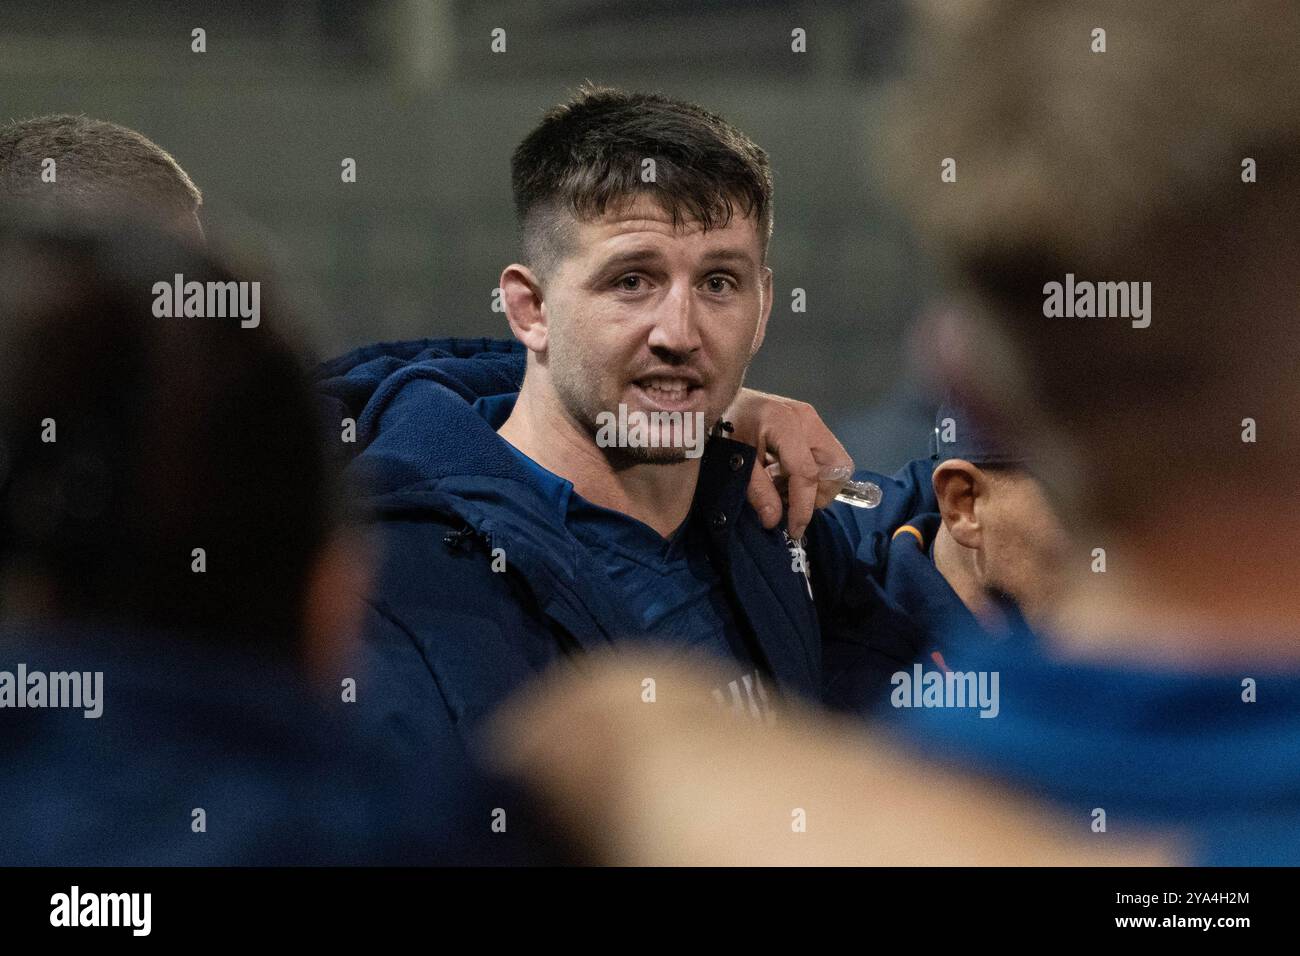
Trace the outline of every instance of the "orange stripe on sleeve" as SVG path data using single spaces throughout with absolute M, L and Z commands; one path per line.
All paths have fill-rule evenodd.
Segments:
M 920 546 L 924 547 L 925 542 L 922 533 L 917 529 L 910 525 L 903 525 L 897 529 L 891 537 L 891 540 L 903 532 L 907 532 L 915 536 Z

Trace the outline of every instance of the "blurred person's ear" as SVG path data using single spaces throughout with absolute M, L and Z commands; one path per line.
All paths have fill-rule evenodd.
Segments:
M 505 312 L 513 334 L 530 352 L 539 353 L 545 352 L 547 344 L 549 327 L 544 302 L 544 294 L 540 281 L 530 268 L 519 264 L 512 264 L 504 269 L 499 280 Z
M 308 671 L 318 683 L 331 685 L 352 659 L 363 618 L 366 597 L 370 589 L 375 562 L 372 542 L 358 529 L 342 529 L 334 532 L 308 573 L 303 612 L 303 653 Z
M 978 550 L 983 542 L 983 530 L 976 505 L 980 498 L 989 494 L 989 480 L 978 467 L 963 459 L 947 459 L 934 470 L 932 481 L 943 523 L 956 542 L 966 548 Z

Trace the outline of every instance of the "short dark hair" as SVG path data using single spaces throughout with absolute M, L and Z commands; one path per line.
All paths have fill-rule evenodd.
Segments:
M 139 132 L 117 124 L 80 115 L 57 114 L 13 122 L 0 127 L 0 199 L 11 199 L 48 209 L 75 211 L 117 208 L 129 209 L 135 217 L 147 212 L 152 218 L 174 222 L 196 214 L 202 203 L 202 193 L 173 157 L 165 150 Z M 52 184 L 42 179 L 43 160 L 54 159 L 56 179 Z
M 274 329 L 282 315 L 263 285 L 260 325 L 244 328 L 238 318 L 159 318 L 154 313 L 153 284 L 182 273 L 187 283 L 249 279 L 162 231 L 135 225 L 90 226 L 32 221 L 12 212 L 0 217 L 0 575 L 10 583 L 37 582 L 55 617 L 167 629 L 294 654 L 302 646 L 306 582 L 334 526 L 336 493 L 302 359 Z M 205 550 L 206 571 L 192 570 L 194 548 Z
M 558 214 L 565 210 L 580 220 L 598 218 L 609 208 L 645 194 L 653 197 L 671 215 L 674 225 L 693 219 L 709 229 L 727 225 L 738 206 L 742 215 L 755 217 L 765 253 L 772 226 L 772 174 L 766 153 L 735 127 L 704 108 L 657 94 L 627 92 L 586 84 L 570 102 L 551 109 L 515 150 L 511 163 L 514 205 L 521 232 L 525 264 L 545 272 L 563 253 Z M 655 160 L 654 181 L 642 179 L 643 161 Z

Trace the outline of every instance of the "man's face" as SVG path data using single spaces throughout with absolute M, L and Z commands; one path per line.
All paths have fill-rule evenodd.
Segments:
M 1060 596 L 1063 563 L 1068 539 L 1038 481 L 1026 471 L 1019 469 L 982 469 L 990 481 L 990 492 L 981 499 L 979 520 L 983 528 L 981 575 L 985 586 L 999 589 L 1015 599 L 1028 618 L 1041 622 L 1049 617 Z
M 759 228 L 753 218 L 733 217 L 726 227 L 703 230 L 695 222 L 673 225 L 668 214 L 650 197 L 636 197 L 630 204 L 593 221 L 572 221 L 568 254 L 556 264 L 544 285 L 548 333 L 545 361 L 555 390 L 568 415 L 595 434 L 600 412 L 617 414 L 621 403 L 631 412 L 702 412 L 705 428 L 712 428 L 735 397 L 761 339 L 771 305 L 771 272 L 764 264 Z M 674 462 L 685 459 L 681 446 L 607 449 L 625 463 Z M 667 445 L 671 437 L 661 428 L 649 445 Z

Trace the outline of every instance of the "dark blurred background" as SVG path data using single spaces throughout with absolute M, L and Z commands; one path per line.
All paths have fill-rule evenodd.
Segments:
M 776 180 L 776 226 L 771 252 L 777 291 L 767 340 L 751 371 L 749 385 L 811 401 L 863 466 L 887 471 L 926 451 L 927 412 L 905 355 L 904 336 L 931 282 L 882 186 L 874 154 L 883 94 L 898 64 L 906 16 L 899 0 L 780 3 L 758 0 L 611 2 L 607 0 L 246 0 L 204 4 L 158 0 L 5 0 L 0 6 L 0 105 L 6 120 L 53 112 L 83 113 L 137 128 L 171 152 L 205 193 L 205 222 L 213 233 L 269 256 L 295 292 L 318 349 L 327 356 L 367 341 L 444 335 L 508 337 L 504 316 L 490 309 L 499 272 L 516 254 L 507 164 L 512 148 L 542 115 L 584 80 L 663 92 L 713 108 L 750 134 L 771 156 Z M 344 157 L 357 160 L 357 182 L 340 181 Z M 191 53 L 191 30 L 206 30 L 206 53 Z M 791 312 L 791 289 L 806 291 L 807 312 Z M 793 29 L 806 30 L 807 53 L 791 52 Z M 506 52 L 492 53 L 492 31 L 505 29 Z

